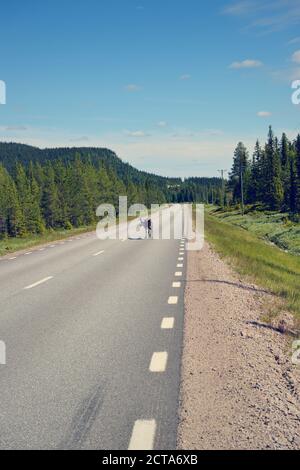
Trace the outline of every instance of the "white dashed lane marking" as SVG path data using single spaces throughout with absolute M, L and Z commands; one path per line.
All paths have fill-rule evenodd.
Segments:
M 175 273 L 176 278 L 177 277 L 181 277 L 182 276 L 182 272 L 178 272 L 180 271 L 176 272 Z
M 129 445 L 129 450 L 153 450 L 156 430 L 156 420 L 137 420 L 135 423 Z
M 183 264 L 177 264 L 177 268 L 183 268 Z
M 93 256 L 95 257 L 100 255 L 104 253 L 104 250 L 103 250 L 99 252 L 94 254 Z
M 167 364 L 168 357 L 168 353 L 166 351 L 162 352 L 155 352 L 152 357 L 149 368 L 150 372 L 159 373 L 165 372 Z
M 161 324 L 161 329 L 173 329 L 175 320 L 174 317 L 164 317 Z
M 170 296 L 168 300 L 168 304 L 171 305 L 176 305 L 178 302 L 178 296 Z
M 54 276 L 50 276 L 48 277 L 47 277 L 38 281 L 37 282 L 26 287 L 23 289 L 29 290 L 27 289 L 31 289 L 40 285 L 54 278 L 52 277 Z
M 173 282 L 172 287 L 175 288 L 180 288 L 181 286 L 181 282 Z

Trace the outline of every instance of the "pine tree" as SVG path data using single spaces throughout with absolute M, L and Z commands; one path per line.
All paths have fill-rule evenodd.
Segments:
M 264 200 L 268 208 L 272 210 L 277 210 L 281 209 L 282 204 L 284 195 L 283 190 L 281 178 L 281 169 L 279 152 L 278 148 L 277 141 L 274 137 L 273 131 L 270 125 L 268 137 L 268 141 L 265 147 L 265 193 Z
M 296 210 L 300 215 L 300 134 L 298 134 L 295 144 L 296 158 L 296 164 L 295 162 L 296 172 L 295 170 L 296 175 L 295 176 L 296 182 L 295 187 L 296 185 Z
M 289 181 L 289 209 L 292 213 L 296 213 L 297 211 L 297 179 L 296 158 L 296 153 L 292 153 L 290 154 L 289 167 L 290 178 Z
M 282 182 L 284 195 L 283 200 L 283 207 L 286 211 L 290 209 L 290 188 L 291 190 L 290 179 L 291 176 L 290 171 L 290 163 L 291 153 L 290 144 L 287 137 L 285 133 L 283 133 L 280 146 L 280 155 L 282 175 Z
M 44 174 L 42 190 L 41 204 L 41 208 L 44 220 L 47 228 L 51 228 L 60 227 L 64 225 L 62 218 L 62 214 L 58 190 L 55 180 L 55 173 L 53 167 L 48 163 L 44 169 Z
M 248 190 L 248 198 L 250 203 L 255 203 L 259 201 L 261 197 L 261 193 L 262 181 L 261 183 L 262 175 L 262 163 L 263 153 L 259 141 L 257 140 L 254 151 L 252 160 L 250 180 Z
M 243 203 L 244 201 L 245 195 L 248 191 L 249 179 L 249 173 L 250 167 L 249 163 L 248 152 L 246 148 L 242 142 L 239 142 L 235 150 L 234 155 L 234 159 L 229 181 L 229 187 L 231 188 L 233 195 L 233 203 L 238 203 L 236 202 Z
M 30 168 L 30 174 L 28 177 L 22 165 L 18 164 L 15 171 L 16 177 L 16 186 L 19 197 L 22 212 L 24 216 L 24 222 L 27 233 L 42 233 L 44 230 L 44 225 L 41 214 L 40 205 L 40 195 L 41 191 L 34 177 L 33 172 L 33 167 Z
M 25 232 L 24 218 L 21 209 L 16 187 L 14 181 L 0 163 L 0 185 L 1 189 L 0 196 L 0 238 L 7 236 L 15 237 L 22 236 Z

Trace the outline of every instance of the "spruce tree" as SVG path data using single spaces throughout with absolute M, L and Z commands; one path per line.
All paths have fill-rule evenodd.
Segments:
M 296 171 L 296 210 L 300 215 L 300 134 L 298 134 L 295 144 L 296 158 L 296 165 L 295 163 Z
M 249 163 L 248 152 L 246 148 L 242 142 L 239 142 L 235 150 L 234 155 L 234 159 L 232 169 L 230 174 L 229 183 L 229 187 L 231 188 L 233 195 L 233 201 L 236 203 L 243 203 L 245 199 L 245 195 L 247 192 L 247 188 L 249 177 L 249 170 L 250 168 Z
M 277 142 L 277 140 L 274 136 L 271 125 L 269 128 L 268 140 L 265 147 L 265 195 L 264 200 L 267 206 L 271 210 L 277 210 L 281 209 L 282 204 L 284 195 L 283 192 L 283 188 L 281 178 L 281 170 L 280 157 Z

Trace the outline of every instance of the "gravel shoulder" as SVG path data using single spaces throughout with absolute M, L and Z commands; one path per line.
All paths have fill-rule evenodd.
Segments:
M 292 338 L 272 329 L 260 326 L 268 305 L 276 304 L 276 299 L 255 286 L 243 281 L 213 250 L 207 243 L 201 252 L 189 252 L 186 289 L 185 294 L 185 323 L 180 406 L 180 420 L 178 436 L 178 448 L 187 450 L 218 449 L 300 449 L 300 370 L 291 362 L 291 350 Z

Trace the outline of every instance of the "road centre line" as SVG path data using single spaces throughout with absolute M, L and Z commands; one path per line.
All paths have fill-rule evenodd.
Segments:
M 52 277 L 54 276 L 51 276 L 47 277 L 36 282 L 35 283 L 25 287 L 24 289 L 26 290 L 31 289 L 40 285 L 54 278 Z
M 94 254 L 93 256 L 95 257 L 100 255 L 104 253 L 104 250 L 101 250 L 101 251 Z

